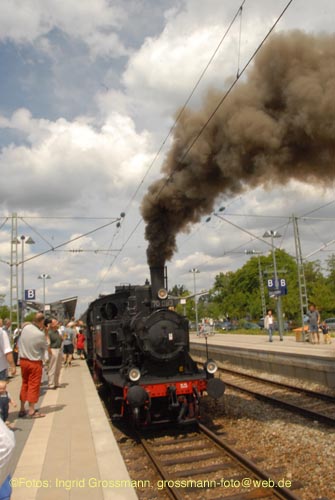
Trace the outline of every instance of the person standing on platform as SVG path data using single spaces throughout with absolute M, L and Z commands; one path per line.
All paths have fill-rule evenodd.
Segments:
M 273 314 L 271 309 L 270 308 L 267 312 L 267 314 L 264 319 L 264 328 L 268 331 L 269 337 L 269 342 L 272 342 L 273 340 L 274 326 L 274 319 Z
M 12 459 L 15 446 L 15 437 L 13 431 L 9 430 L 9 429 L 0 418 L 0 500 L 10 500 L 12 491 L 11 484 L 11 475 L 15 468 Z
M 77 334 L 76 338 L 77 342 L 77 354 L 80 358 L 81 359 L 85 359 L 86 355 L 85 350 L 85 342 L 86 338 L 84 332 L 83 327 L 81 326 L 78 333 Z
M 63 339 L 59 332 L 58 327 L 58 322 L 56 318 L 52 318 L 49 327 L 48 331 L 49 339 L 49 346 L 51 351 L 51 355 L 49 360 L 48 379 L 48 389 L 56 389 L 59 385 L 59 379 L 62 363 L 62 348 L 61 350 Z
M 319 330 L 320 316 L 319 312 L 316 308 L 315 304 L 311 304 L 309 308 L 309 330 L 312 344 L 316 344 L 316 343 L 320 344 L 320 337 Z
M 9 318 L 5 318 L 3 321 L 3 323 L 2 330 L 6 332 L 11 343 L 12 340 L 11 335 L 11 320 Z
M 320 327 L 322 331 L 323 335 L 324 343 L 327 344 L 331 344 L 331 338 L 329 333 L 329 329 L 326 323 L 324 322 L 323 322 Z
M 15 402 L 7 390 L 7 382 L 5 381 L 0 381 L 0 417 L 6 424 L 6 425 L 10 426 L 10 422 L 8 421 L 9 407 L 10 404 L 15 407 L 17 406 Z M 0 495 L 0 500 L 1 500 L 1 496 Z
M 67 367 L 71 367 L 72 359 L 73 359 L 74 347 L 76 332 L 73 327 L 75 326 L 75 322 L 71 321 L 66 325 L 63 336 L 63 346 L 64 362 L 64 366 Z
M 44 314 L 40 312 L 35 315 L 33 323 L 28 323 L 23 326 L 19 342 L 20 364 L 21 368 L 22 384 L 20 393 L 21 409 L 20 407 L 19 417 L 24 417 L 27 415 L 31 418 L 40 418 L 46 416 L 35 409 L 35 405 L 39 400 L 43 362 L 45 358 L 45 353 L 48 348 L 46 337 L 43 330 L 44 326 Z M 28 415 L 25 410 L 25 404 L 27 401 L 29 404 Z M 51 354 L 50 348 L 48 353 Z
M 7 380 L 8 372 L 8 368 L 10 368 L 10 372 L 13 377 L 16 372 L 16 366 L 14 360 L 13 354 L 8 335 L 5 329 L 0 327 L 0 380 Z

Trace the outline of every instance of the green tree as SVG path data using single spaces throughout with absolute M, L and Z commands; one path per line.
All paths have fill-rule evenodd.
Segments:
M 0 316 L 2 319 L 9 318 L 10 316 L 10 311 L 9 307 L 5 305 L 1 305 L 0 308 Z
M 176 308 L 176 312 L 187 317 L 191 320 L 195 320 L 194 299 L 192 298 L 187 299 L 186 297 L 191 296 L 191 292 L 183 285 L 174 285 L 169 291 L 169 295 L 173 297 L 178 297 L 182 298 L 185 297 L 186 299 L 186 304 L 177 304 Z
M 320 261 L 309 262 L 305 264 L 305 272 L 307 287 L 309 301 L 316 304 L 323 317 L 335 314 L 335 256 L 331 255 L 326 261 L 326 277 L 322 272 Z
M 319 261 L 314 261 L 305 263 L 304 267 L 306 283 L 308 299 L 310 303 L 315 303 L 320 312 L 331 308 L 331 296 L 333 295 L 325 277 L 322 273 L 321 265 Z
M 255 256 L 249 259 L 244 266 L 236 271 L 217 275 L 214 284 L 214 300 L 220 304 L 222 310 L 231 317 L 235 317 L 239 319 L 247 317 L 258 319 L 262 313 L 259 276 L 259 261 L 262 269 L 265 290 L 266 306 L 275 310 L 276 306 L 275 299 L 269 297 L 267 290 L 267 279 L 272 278 L 274 273 L 272 252 L 268 255 L 259 257 Z M 297 267 L 295 259 L 286 252 L 282 250 L 276 250 L 276 260 L 279 278 L 285 278 L 288 290 L 288 295 L 282 297 L 283 311 L 288 319 L 292 319 L 298 316 L 300 308 L 298 284 Z M 306 278 L 316 290 L 316 283 L 322 282 L 322 276 L 319 272 L 319 268 L 317 264 L 313 265 L 309 263 Z
M 170 295 L 174 297 L 182 297 L 186 295 L 188 295 L 191 293 L 183 286 L 185 285 L 174 285 L 172 289 L 168 291 L 169 295 Z
M 33 321 L 36 314 L 37 313 L 33 311 L 29 313 L 25 316 L 24 321 L 28 322 L 32 322 Z
M 267 289 L 267 279 L 272 278 L 274 273 L 272 252 L 265 256 L 253 256 L 238 270 L 225 273 L 221 272 L 215 277 L 213 287 L 206 296 L 199 297 L 198 302 L 199 319 L 207 316 L 217 320 L 228 316 L 232 319 L 239 319 L 248 318 L 257 320 L 262 314 L 259 274 L 259 261 L 261 267 L 265 291 L 266 305 L 276 311 L 276 299 L 269 297 Z M 308 297 L 311 302 L 315 302 L 324 317 L 335 314 L 335 255 L 327 259 L 327 276 L 324 275 L 319 261 L 307 262 L 304 266 Z M 288 320 L 297 320 L 300 316 L 300 305 L 297 266 L 295 258 L 283 250 L 276 249 L 276 259 L 279 278 L 285 278 L 289 294 L 282 296 L 282 310 Z M 181 315 L 185 311 L 190 320 L 195 320 L 194 297 L 187 299 L 186 306 L 178 305 L 177 310 Z M 192 294 L 181 285 L 175 285 L 169 294 L 176 296 L 185 296 Z
M 326 277 L 325 281 L 332 295 L 334 301 L 335 293 L 335 255 L 333 254 L 327 258 L 326 263 L 327 266 L 326 271 Z M 334 304 L 332 308 L 332 310 L 334 310 L 335 304 Z

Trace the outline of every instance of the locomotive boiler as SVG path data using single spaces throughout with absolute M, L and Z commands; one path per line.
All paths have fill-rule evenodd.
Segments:
M 100 297 L 90 304 L 87 313 L 87 337 L 88 359 L 93 371 L 95 379 L 103 384 L 108 393 L 108 402 L 113 418 L 129 417 L 137 426 L 148 426 L 155 423 L 175 421 L 180 424 L 196 421 L 200 416 L 199 403 L 204 391 L 214 398 L 218 398 L 224 393 L 224 383 L 219 379 L 213 377 L 217 367 L 214 361 L 208 360 L 200 370 L 189 354 L 189 335 L 188 320 L 174 311 L 174 300 L 168 297 L 166 267 L 150 268 L 151 282 L 141 286 L 131 285 L 116 286 L 115 293 Z

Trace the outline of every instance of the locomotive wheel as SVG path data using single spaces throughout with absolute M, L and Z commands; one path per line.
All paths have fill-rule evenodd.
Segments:
M 143 429 L 143 427 L 146 427 L 151 424 L 151 420 L 150 411 L 149 409 L 141 408 L 131 408 L 131 406 L 130 405 L 126 405 L 127 410 L 126 413 L 128 422 L 129 420 L 129 425 L 135 430 Z
M 140 428 L 140 412 L 139 408 L 131 408 L 128 404 L 127 407 L 127 419 L 129 422 L 130 427 L 135 430 L 139 430 Z
M 93 377 L 94 383 L 98 386 L 103 383 L 102 374 L 101 370 L 95 363 L 93 366 Z
M 108 409 L 110 414 L 113 421 L 122 419 L 124 415 L 123 416 L 124 401 L 123 397 L 122 390 L 112 386 L 113 387 L 108 387 Z

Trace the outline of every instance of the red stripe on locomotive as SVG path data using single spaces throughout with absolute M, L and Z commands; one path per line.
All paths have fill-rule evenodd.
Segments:
M 173 385 L 176 389 L 176 395 L 179 396 L 179 395 L 192 394 L 195 387 L 200 395 L 207 387 L 207 380 L 192 380 L 194 381 L 178 382 L 174 383 L 144 384 L 138 384 L 144 388 L 151 398 L 160 397 L 166 397 L 168 394 L 168 389 Z M 126 400 L 129 387 L 124 387 L 123 395 Z

